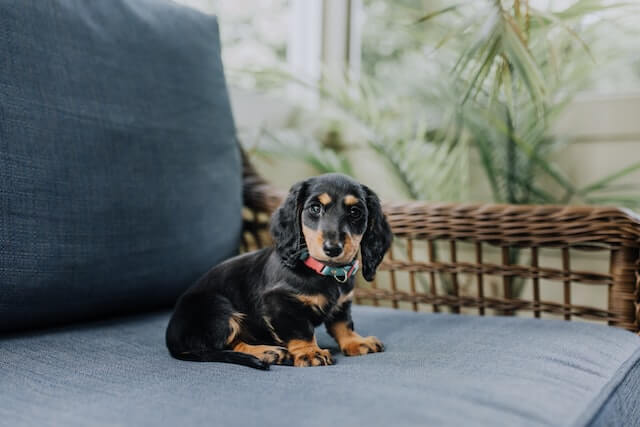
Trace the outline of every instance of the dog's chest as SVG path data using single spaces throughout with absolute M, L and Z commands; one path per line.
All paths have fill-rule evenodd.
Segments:
M 332 289 L 329 293 L 312 297 L 310 299 L 313 305 L 314 311 L 317 315 L 316 323 L 321 323 L 332 317 L 343 309 L 346 304 L 352 301 L 354 293 L 353 286 L 347 287 L 339 287 Z
M 348 289 L 340 289 L 340 291 L 333 307 L 333 310 L 338 310 L 342 308 L 347 302 L 351 302 L 353 298 L 354 292 L 353 286 Z

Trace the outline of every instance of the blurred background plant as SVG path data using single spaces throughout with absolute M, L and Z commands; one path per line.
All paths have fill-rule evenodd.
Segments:
M 380 167 L 391 173 L 399 184 L 402 192 L 398 197 L 425 200 L 464 200 L 466 196 L 469 166 L 468 134 L 457 134 L 461 130 L 454 126 L 441 127 L 436 131 L 432 130 L 425 114 L 417 114 L 415 101 L 385 93 L 386 88 L 363 74 L 356 83 L 345 76 L 325 76 L 319 85 L 311 87 L 285 72 L 270 70 L 260 72 L 258 79 L 264 86 L 266 81 L 299 85 L 311 90 L 319 97 L 312 113 L 301 107 L 292 110 L 284 124 L 275 129 L 263 126 L 245 139 L 254 142 L 249 146 L 250 153 L 278 160 L 288 158 L 306 163 L 318 173 L 339 172 L 355 176 L 353 165 L 363 150 L 370 150 L 377 154 Z
M 610 9 L 624 7 L 624 4 L 606 4 L 592 0 L 581 0 L 560 11 L 545 11 L 531 7 L 528 1 L 503 2 L 498 0 L 489 0 L 470 7 L 468 2 L 433 12 L 420 18 L 420 22 L 429 22 L 444 14 L 474 9 L 460 13 L 459 25 L 452 24 L 440 43 L 446 43 L 455 33 L 456 52 L 460 52 L 451 70 L 452 80 L 450 87 L 458 106 L 456 122 L 473 135 L 472 139 L 491 189 L 494 201 L 520 204 L 543 203 L 608 203 L 638 208 L 640 198 L 609 194 L 617 180 L 640 169 L 640 162 L 633 163 L 582 188 L 576 188 L 553 162 L 552 154 L 563 141 L 551 134 L 551 126 L 576 94 L 587 86 L 593 76 L 596 60 L 591 48 L 601 31 L 602 20 L 586 21 L 585 17 Z M 601 61 L 614 52 L 598 52 Z M 553 185 L 540 186 L 541 179 L 551 180 Z
M 540 203 L 598 203 L 640 208 L 640 198 L 634 188 L 616 185 L 620 179 L 640 169 L 640 161 L 630 162 L 621 169 L 578 188 L 555 163 L 552 155 L 567 142 L 552 133 L 554 123 L 575 95 L 589 86 L 599 65 L 613 61 L 621 52 L 598 43 L 603 33 L 616 26 L 616 20 L 606 15 L 609 10 L 637 9 L 635 5 L 606 3 L 598 0 L 579 0 L 560 10 L 535 8 L 526 1 L 481 0 L 461 2 L 425 13 L 420 9 L 424 2 L 404 0 L 393 5 L 380 1 L 365 1 L 365 9 L 377 19 L 376 34 L 364 34 L 362 73 L 356 78 L 328 73 L 311 89 L 305 81 L 277 67 L 249 71 L 259 88 L 274 90 L 302 84 L 319 96 L 311 112 L 303 107 L 295 108 L 286 123 L 276 129 L 264 127 L 246 139 L 255 154 L 269 158 L 292 158 L 306 163 L 319 173 L 336 171 L 354 175 L 352 163 L 354 148 L 364 145 L 378 154 L 382 165 L 401 183 L 405 196 L 417 199 L 457 201 L 478 198 L 469 194 L 469 162 L 481 165 L 493 201 L 521 204 Z

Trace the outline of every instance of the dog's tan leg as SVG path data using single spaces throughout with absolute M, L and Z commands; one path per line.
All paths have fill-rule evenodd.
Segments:
M 343 353 L 348 356 L 354 356 L 385 351 L 384 350 L 384 346 L 375 336 L 363 337 L 352 330 L 346 322 L 337 322 L 328 326 L 328 331 L 334 338 L 339 345 Z
M 297 339 L 290 340 L 287 344 L 287 349 L 292 356 L 294 366 L 300 367 L 313 366 L 332 365 L 334 361 L 329 351 L 319 347 L 314 336 L 309 341 Z

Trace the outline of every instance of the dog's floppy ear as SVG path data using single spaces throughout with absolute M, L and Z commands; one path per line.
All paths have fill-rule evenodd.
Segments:
M 380 202 L 376 194 L 366 186 L 362 185 L 366 195 L 366 202 L 368 213 L 367 228 L 361 241 L 362 269 L 363 277 L 368 281 L 372 281 L 375 275 L 377 268 L 391 244 L 393 236 L 389 225 L 383 213 Z
M 270 230 L 275 244 L 276 251 L 279 255 L 286 266 L 293 268 L 298 260 L 302 249 L 302 242 L 300 218 L 306 192 L 307 181 L 300 181 L 292 186 L 286 199 L 274 213 L 272 217 Z

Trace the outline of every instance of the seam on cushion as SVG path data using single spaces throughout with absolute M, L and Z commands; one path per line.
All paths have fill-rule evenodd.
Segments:
M 632 354 L 616 371 L 610 379 L 593 399 L 589 403 L 585 412 L 578 417 L 571 425 L 577 427 L 591 425 L 595 418 L 601 411 L 614 395 L 627 376 L 640 364 L 640 348 L 637 348 Z

